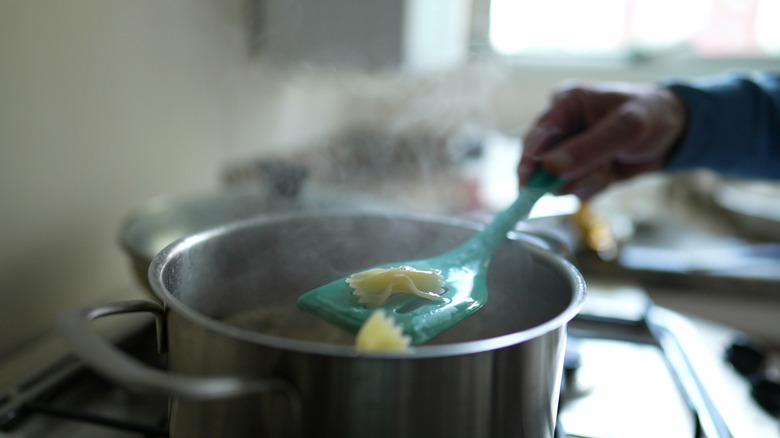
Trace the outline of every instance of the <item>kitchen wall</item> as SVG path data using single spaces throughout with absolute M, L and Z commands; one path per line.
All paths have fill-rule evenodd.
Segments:
M 130 282 L 127 266 L 116 243 L 120 219 L 133 207 L 155 195 L 204 189 L 215 185 L 215 170 L 229 131 L 223 122 L 233 96 L 228 85 L 240 72 L 243 57 L 240 3 L 208 0 L 154 1 L 8 1 L 0 2 L 0 201 L 3 205 L 0 243 L 0 359 L 9 358 L 49 333 L 53 321 L 64 308 L 128 293 L 124 289 Z
M 8 0 L 0 3 L 0 202 L 2 206 L 0 237 L 0 362 L 13 359 L 51 334 L 53 321 L 64 309 L 84 303 L 139 294 L 116 238 L 121 221 L 129 211 L 155 196 L 218 189 L 221 166 L 253 155 L 286 155 L 300 148 L 316 148 L 347 129 L 364 124 L 395 131 L 422 129 L 448 134 L 463 129 L 498 129 L 518 135 L 544 104 L 555 83 L 573 77 L 601 79 L 655 80 L 670 71 L 662 66 L 574 65 L 559 66 L 515 65 L 486 60 L 437 71 L 414 72 L 382 71 L 370 72 L 311 65 L 296 68 L 269 63 L 261 51 L 250 50 L 245 0 L 100 0 L 40 1 Z M 707 64 L 686 72 L 692 76 L 718 70 L 723 66 Z

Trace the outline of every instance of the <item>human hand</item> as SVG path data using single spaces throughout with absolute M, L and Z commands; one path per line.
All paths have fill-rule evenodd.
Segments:
M 662 168 L 668 154 L 684 132 L 687 121 L 685 106 L 675 94 L 666 88 L 652 85 L 612 84 L 579 85 L 567 85 L 555 93 L 549 108 L 542 113 L 524 139 L 523 153 L 518 168 L 519 183 L 524 186 L 540 165 L 548 171 L 569 181 L 558 193 L 573 193 L 586 200 L 613 182 Z

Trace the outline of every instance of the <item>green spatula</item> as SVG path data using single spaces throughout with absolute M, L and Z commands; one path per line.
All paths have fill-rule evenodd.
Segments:
M 420 270 L 440 269 L 444 282 L 442 300 L 432 301 L 410 294 L 394 297 L 378 307 L 393 317 L 411 339 L 413 344 L 422 344 L 479 310 L 486 302 L 488 294 L 486 276 L 490 260 L 517 222 L 526 217 L 538 199 L 562 186 L 563 181 L 543 171 L 539 171 L 521 192 L 513 204 L 494 218 L 484 229 L 456 248 L 446 253 L 431 258 L 382 264 L 374 267 L 384 268 L 407 266 Z M 367 309 L 352 292 L 344 277 L 299 296 L 298 307 L 308 313 L 354 334 L 377 308 Z

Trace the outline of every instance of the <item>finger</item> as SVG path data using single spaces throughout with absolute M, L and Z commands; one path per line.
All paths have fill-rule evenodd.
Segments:
M 551 106 L 538 118 L 533 127 L 524 138 L 524 155 L 529 155 L 538 159 L 547 151 L 560 142 L 584 129 L 585 123 L 584 119 L 588 113 L 586 102 L 587 91 L 579 87 L 567 87 L 557 92 L 552 100 Z
M 522 187 L 526 185 L 530 180 L 532 176 L 536 173 L 539 167 L 540 163 L 539 161 L 529 156 L 525 155 L 522 156 L 517 168 L 518 180 L 520 186 Z
M 615 181 L 619 181 L 629 179 L 640 174 L 659 170 L 663 167 L 665 160 L 662 156 L 656 159 L 642 163 L 615 163 L 613 166 L 613 170 L 615 177 Z
M 613 163 L 605 165 L 581 178 L 570 181 L 560 190 L 559 194 L 574 194 L 582 200 L 588 200 L 614 183 L 623 180 L 629 179 L 640 174 L 658 170 L 663 166 L 664 159 L 662 159 L 640 164 L 627 164 Z
M 567 136 L 565 131 L 557 126 L 551 120 L 558 117 L 553 114 L 548 113 L 540 119 L 528 133 L 523 142 L 523 155 L 525 155 L 538 159 L 548 150 Z
M 653 160 L 666 154 L 671 147 L 675 144 L 682 133 L 686 122 L 686 115 L 685 110 L 681 103 L 668 91 L 659 90 L 641 102 L 635 102 L 631 103 L 632 110 L 643 113 L 647 124 L 636 137 L 633 143 L 628 144 L 617 153 L 616 158 L 620 161 L 628 163 L 635 162 L 645 162 Z
M 567 140 L 543 157 L 544 166 L 553 173 L 571 179 L 576 179 L 601 166 L 612 161 L 620 149 L 626 145 L 633 143 L 645 124 L 644 118 L 640 112 L 633 111 L 631 107 L 622 106 L 611 113 L 589 130 Z
M 596 194 L 602 191 L 617 180 L 616 175 L 611 166 L 606 165 L 601 168 L 588 174 L 581 178 L 571 181 L 561 190 L 561 194 L 566 193 L 570 193 L 575 195 L 582 200 L 588 200 Z

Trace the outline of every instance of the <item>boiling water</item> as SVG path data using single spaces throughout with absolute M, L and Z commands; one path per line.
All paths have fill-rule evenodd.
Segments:
M 292 309 L 284 307 L 269 307 L 265 306 L 251 309 L 233 315 L 223 320 L 223 322 L 248 330 L 266 334 L 300 340 L 336 344 L 354 344 L 355 340 L 354 336 L 323 321 L 310 316 L 296 308 Z
M 298 309 L 294 304 L 290 306 L 267 306 L 257 307 L 242 311 L 223 319 L 225 323 L 250 331 L 297 340 L 335 344 L 355 345 L 355 336 L 312 316 Z M 512 308 L 508 314 L 506 307 L 499 304 L 499 300 L 494 300 L 491 307 L 490 301 L 478 312 L 432 340 L 428 344 L 444 344 L 479 340 L 499 336 L 529 328 L 541 321 L 531 317 L 521 309 Z

